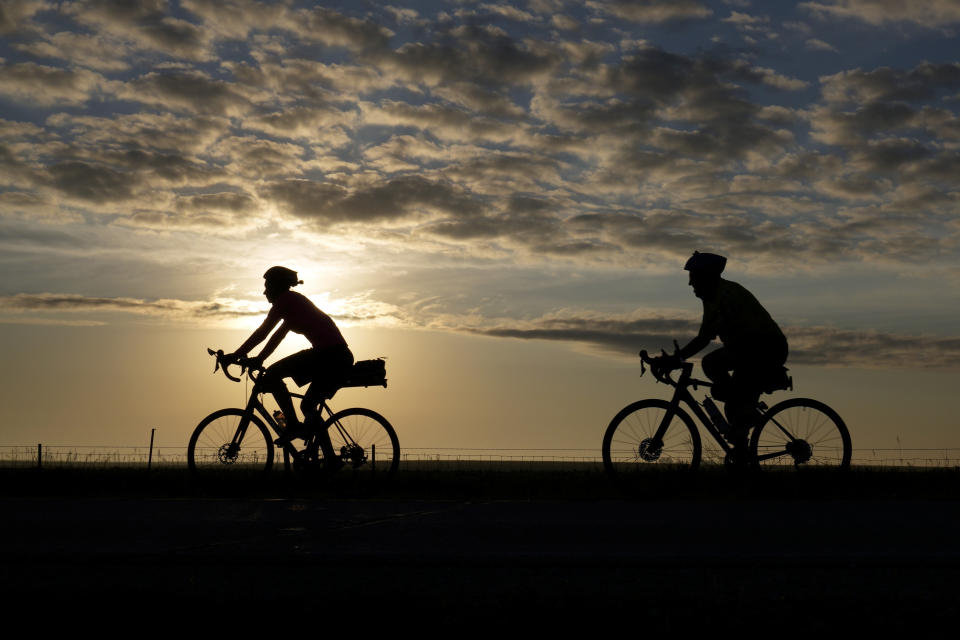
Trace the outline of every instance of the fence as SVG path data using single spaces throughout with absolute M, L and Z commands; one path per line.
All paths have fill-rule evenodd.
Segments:
M 0 446 L 0 467 L 81 467 L 148 466 L 166 467 L 186 465 L 186 447 L 106 446 L 60 446 L 43 444 L 35 446 Z M 554 448 L 550 449 L 495 448 L 406 448 L 401 453 L 402 463 L 434 462 L 541 463 L 594 463 L 599 465 L 602 461 L 599 449 Z M 871 448 L 853 450 L 852 465 L 881 467 L 960 468 L 960 448 Z M 703 461 L 708 464 L 722 464 L 722 451 L 704 446 Z

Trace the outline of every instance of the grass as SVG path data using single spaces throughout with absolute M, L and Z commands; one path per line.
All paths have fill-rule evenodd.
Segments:
M 612 481 L 598 463 L 538 462 L 421 461 L 403 466 L 391 481 L 343 472 L 332 478 L 302 476 L 275 471 L 267 475 L 243 472 L 222 474 L 200 484 L 194 480 L 183 466 L 163 466 L 148 471 L 142 467 L 120 466 L 25 468 L 21 467 L 0 468 L 0 497 L 140 497 L 159 498 L 232 497 L 346 499 L 534 500 L 725 500 L 756 499 L 825 500 L 859 499 L 954 500 L 960 498 L 960 469 L 880 469 L 858 466 L 845 473 L 788 470 L 734 475 L 720 466 L 706 466 L 695 472 L 653 468 L 637 475 L 627 487 Z

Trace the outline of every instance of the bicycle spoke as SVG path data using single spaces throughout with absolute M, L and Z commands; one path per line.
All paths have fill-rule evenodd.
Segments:
M 272 466 L 273 446 L 265 426 L 255 418 L 249 421 L 242 435 L 238 430 L 244 419 L 244 411 L 239 409 L 227 409 L 212 414 L 203 420 L 196 428 L 188 446 L 188 466 L 193 473 L 219 472 L 243 470 L 248 471 L 266 471 Z
M 652 400 L 633 404 L 619 413 L 610 424 L 604 437 L 603 450 L 604 463 L 607 470 L 615 475 L 629 474 L 652 465 L 677 465 L 688 468 L 697 466 L 700 456 L 700 442 L 689 416 L 672 411 L 667 402 Z M 673 413 L 661 438 L 656 437 L 669 412 Z
M 345 465 L 343 469 L 354 473 L 393 475 L 399 466 L 399 444 L 392 426 L 380 415 L 370 410 L 357 408 L 342 411 L 331 417 L 326 424 L 334 451 Z
M 834 411 L 822 403 L 807 399 L 795 399 L 783 402 L 770 410 L 764 423 L 757 427 L 752 439 L 753 449 L 760 464 L 766 466 L 821 467 L 828 468 L 845 468 L 849 463 L 851 447 L 846 427 Z

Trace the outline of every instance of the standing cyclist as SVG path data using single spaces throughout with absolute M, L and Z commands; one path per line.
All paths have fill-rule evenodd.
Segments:
M 281 266 L 273 266 L 264 273 L 265 286 L 264 295 L 272 305 L 265 320 L 241 346 L 228 357 L 237 360 L 265 339 L 278 323 L 282 323 L 255 358 L 259 365 L 270 356 L 290 330 L 302 334 L 310 341 L 312 347 L 282 359 L 270 366 L 257 383 L 263 391 L 272 393 L 285 417 L 287 427 L 276 443 L 281 444 L 306 435 L 292 404 L 292 398 L 282 379 L 292 377 L 298 386 L 311 382 L 300 406 L 306 421 L 317 419 L 317 405 L 330 393 L 336 390 L 349 373 L 354 360 L 345 340 L 332 319 L 301 294 L 291 291 L 291 287 L 301 284 L 296 272 Z M 328 433 L 320 431 L 321 448 L 326 461 L 337 460 Z
M 689 284 L 703 304 L 703 319 L 697 336 L 675 354 L 661 358 L 661 366 L 673 368 L 702 350 L 717 336 L 724 345 L 702 357 L 702 369 L 714 384 L 711 390 L 712 397 L 725 403 L 724 410 L 731 429 L 728 438 L 738 448 L 742 449 L 755 414 L 755 408 L 764 389 L 785 378 L 784 366 L 788 353 L 787 340 L 772 317 L 749 291 L 739 284 L 720 278 L 727 259 L 720 255 L 695 252 L 683 268 L 689 272 Z

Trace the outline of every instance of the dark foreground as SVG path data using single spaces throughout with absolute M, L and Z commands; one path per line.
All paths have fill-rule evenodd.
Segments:
M 778 474 L 739 478 L 718 470 L 696 474 L 654 473 L 629 495 L 617 490 L 598 472 L 543 469 L 444 469 L 408 471 L 390 489 L 347 482 L 319 485 L 274 478 L 268 483 L 196 488 L 178 471 L 0 470 L 4 524 L 0 538 L 2 598 L 9 612 L 42 612 L 49 624 L 91 615 L 161 621 L 189 612 L 204 612 L 195 624 L 223 626 L 226 634 L 264 625 L 362 632 L 367 629 L 587 628 L 612 635 L 625 625 L 634 632 L 736 629 L 747 635 L 802 635 L 829 630 L 921 630 L 956 622 L 960 606 L 960 471 L 892 472 L 858 471 L 842 477 Z

